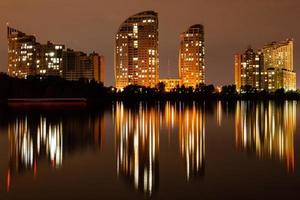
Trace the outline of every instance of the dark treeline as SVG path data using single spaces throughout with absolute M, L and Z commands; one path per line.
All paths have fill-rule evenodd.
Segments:
M 237 92 L 235 85 L 224 86 L 221 88 L 217 88 L 212 85 L 198 85 L 195 89 L 182 86 L 178 86 L 169 92 L 165 92 L 165 86 L 163 83 L 159 83 L 156 88 L 151 88 L 135 85 L 128 86 L 121 92 L 117 92 L 115 88 L 111 87 L 107 87 L 94 81 L 88 81 L 83 79 L 78 81 L 68 81 L 58 77 L 52 77 L 50 76 L 41 78 L 41 77 L 30 76 L 25 79 L 14 78 L 2 73 L 0 76 L 0 98 L 2 102 L 10 98 L 85 98 L 89 101 L 92 102 L 121 100 L 130 102 L 160 100 L 160 101 L 169 100 L 175 101 L 180 100 L 257 100 L 271 99 L 280 100 L 289 99 L 300 100 L 300 92 L 286 92 L 282 89 L 272 93 L 264 91 L 258 91 L 248 86 L 244 88 L 242 93 Z
M 3 73 L 0 76 L 0 98 L 2 101 L 11 98 L 87 98 L 85 99 L 96 101 L 111 100 L 112 96 L 111 89 L 103 86 L 103 84 L 100 84 L 94 81 L 87 81 L 83 79 L 78 81 L 68 81 L 59 77 L 49 76 L 43 78 L 34 76 L 28 76 L 27 79 L 22 79 L 11 77 Z
M 122 100 L 132 101 L 137 100 L 169 100 L 173 101 L 180 100 L 300 100 L 300 92 L 285 92 L 284 89 L 280 89 L 274 92 L 261 91 L 257 91 L 257 90 L 248 86 L 244 87 L 242 93 L 238 93 L 235 85 L 228 85 L 221 88 L 217 88 L 213 85 L 199 85 L 194 89 L 190 87 L 188 88 L 184 86 L 178 86 L 170 92 L 165 92 L 165 87 L 163 83 L 159 83 L 156 88 L 149 88 L 136 85 L 131 85 L 126 87 L 123 92 L 115 93 L 115 99 Z

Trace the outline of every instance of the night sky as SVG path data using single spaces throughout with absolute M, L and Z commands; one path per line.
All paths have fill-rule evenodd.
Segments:
M 258 48 L 272 41 L 284 40 L 289 37 L 294 39 L 294 70 L 300 73 L 299 67 L 300 63 L 300 11 L 300 0 L 294 0 L 180 0 L 111 0 L 107 1 L 101 0 L 0 0 L 0 71 L 7 71 L 7 56 L 6 23 L 9 22 L 11 26 L 30 34 L 35 34 L 39 42 L 44 43 L 49 40 L 56 43 L 64 44 L 69 48 L 86 52 L 96 51 L 104 55 L 106 60 L 106 69 L 105 85 L 114 85 L 113 57 L 114 53 L 114 36 L 122 22 L 132 15 L 145 10 L 153 10 L 159 13 L 160 71 L 160 77 L 178 77 L 178 60 L 179 34 L 184 31 L 191 25 L 198 23 L 203 24 L 205 28 L 206 52 L 206 82 L 217 85 L 232 84 L 234 80 L 233 55 L 237 52 L 243 52 L 248 45 Z M 300 74 L 298 74 L 296 86 L 300 85 Z

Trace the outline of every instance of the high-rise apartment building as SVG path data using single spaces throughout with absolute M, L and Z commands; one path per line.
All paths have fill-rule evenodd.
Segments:
M 244 90 L 246 86 L 250 86 L 253 89 L 260 91 L 266 89 L 267 83 L 267 78 L 263 63 L 264 59 L 262 52 L 260 51 L 255 52 L 252 48 L 248 48 L 245 52 L 244 54 L 236 54 L 235 57 L 235 83 L 238 91 L 240 92 Z
M 282 88 L 287 91 L 292 90 L 296 90 L 296 74 L 293 68 L 293 40 L 289 39 L 282 42 L 273 42 L 263 47 L 263 53 L 265 58 L 264 61 L 265 70 L 268 72 L 268 88 L 271 92 Z
M 38 75 L 42 76 L 45 75 L 62 76 L 62 52 L 64 48 L 64 45 L 53 44 L 49 42 L 46 44 L 41 44 L 37 42 L 35 36 L 29 35 L 10 27 L 7 27 L 8 51 L 8 74 L 15 77 L 26 78 L 31 75 Z
M 179 77 L 181 80 L 181 85 L 188 87 L 195 87 L 200 84 L 205 84 L 205 55 L 204 32 L 204 28 L 201 24 L 197 24 L 192 26 L 185 32 L 180 35 L 180 39 L 179 62 Z
M 155 87 L 159 80 L 159 76 L 158 72 L 159 64 L 158 41 L 158 14 L 153 11 L 146 11 L 134 15 L 130 17 L 124 22 L 121 25 L 116 35 L 115 40 L 116 44 L 115 49 L 115 70 L 116 88 L 120 90 L 129 85 L 137 85 L 149 87 Z

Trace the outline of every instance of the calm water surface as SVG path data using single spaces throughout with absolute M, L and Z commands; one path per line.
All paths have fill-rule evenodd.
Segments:
M 113 104 L 105 109 L 99 110 L 22 111 L 18 110 L 0 111 L 0 199 L 139 199 L 145 198 L 164 199 L 217 199 L 231 198 L 254 199 L 300 199 L 300 136 L 297 125 L 300 106 L 296 101 L 274 102 L 220 102 L 190 103 L 178 102 L 156 103 L 138 103 L 134 105 L 127 105 L 121 102 Z

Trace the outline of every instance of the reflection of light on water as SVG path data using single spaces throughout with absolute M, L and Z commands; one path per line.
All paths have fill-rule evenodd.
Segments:
M 166 102 L 164 109 L 164 114 L 162 124 L 170 129 L 173 129 L 175 124 L 177 123 L 178 119 L 177 120 L 178 114 L 177 116 L 178 112 L 176 108 L 176 104 L 173 104 L 173 106 L 170 102 Z
M 37 161 L 42 155 L 46 155 L 50 160 L 53 166 L 57 167 L 62 165 L 62 123 L 51 123 L 47 122 L 46 118 L 40 117 L 39 121 L 36 126 L 30 123 L 27 117 L 22 117 L 16 118 L 13 122 L 8 124 L 8 136 L 10 148 L 10 164 L 7 175 L 7 191 L 10 191 L 12 172 L 16 171 L 20 171 L 28 169 L 32 169 L 35 177 L 37 173 Z
M 171 134 L 176 126 L 178 126 L 178 107 L 176 103 L 166 102 L 164 106 L 165 107 L 162 107 L 161 111 L 163 114 L 160 118 L 160 127 L 162 127 L 162 126 L 167 129 L 168 137 L 168 141 L 170 145 L 171 137 L 172 136 Z
M 27 117 L 23 118 L 17 118 L 13 123 L 9 125 L 8 131 L 10 147 L 10 160 L 13 162 L 11 167 L 15 168 L 16 170 L 20 170 L 24 168 L 32 169 L 35 162 L 35 166 L 36 165 L 36 161 L 40 156 L 42 154 L 46 154 L 49 159 L 54 166 L 61 166 L 62 162 L 62 155 L 63 151 L 62 144 L 63 141 L 62 136 L 62 123 L 51 123 L 47 122 L 46 118 L 40 117 L 39 122 L 35 133 L 34 128 L 30 129 Z M 34 168 L 36 171 L 36 166 Z
M 138 111 L 124 108 L 123 103 L 118 103 L 116 106 L 115 120 L 116 128 L 117 161 L 117 174 L 123 176 L 127 179 L 132 181 L 136 189 L 140 189 L 151 195 L 152 193 L 158 178 L 158 160 L 157 156 L 159 147 L 158 148 L 159 116 L 157 110 L 153 109 L 148 109 L 141 104 Z
M 49 129 L 48 136 L 46 144 L 47 142 L 47 151 L 49 151 L 51 162 L 56 166 L 60 166 L 62 163 L 62 134 L 59 134 L 63 132 L 62 131 L 58 129 L 62 127 L 60 126 L 61 127 L 54 125 L 49 125 L 48 131 Z
M 39 162 L 49 161 L 51 167 L 58 168 L 62 166 L 63 162 L 63 152 L 68 152 L 69 153 L 86 148 L 98 150 L 104 139 L 105 123 L 101 112 L 97 113 L 92 112 L 87 115 L 78 115 L 74 112 L 75 116 L 63 113 L 65 117 L 61 117 L 58 112 L 56 113 L 36 115 L 38 113 L 29 114 L 25 115 L 21 114 L 17 114 L 16 118 L 12 119 L 8 124 L 9 159 L 9 163 L 7 177 L 7 187 L 10 187 L 11 183 L 15 181 L 11 179 L 16 178 L 14 173 L 18 174 L 22 172 L 33 172 L 33 176 L 37 177 L 39 167 L 47 167 L 44 165 L 39 165 Z
M 7 172 L 7 179 L 6 183 L 7 191 L 8 193 L 10 191 L 11 179 L 11 172 L 9 169 Z
M 40 124 L 37 129 L 37 146 L 38 154 L 39 154 L 41 146 L 47 147 L 46 148 L 46 153 L 50 159 L 52 164 L 57 167 L 61 166 L 62 164 L 62 157 L 63 153 L 62 150 L 63 150 L 62 146 L 63 142 L 62 132 L 62 122 L 57 123 L 55 124 L 47 123 L 47 122 L 46 118 L 41 117 L 40 122 Z
M 217 125 L 220 126 L 222 125 L 222 101 L 218 101 L 217 104 Z
M 180 150 L 181 154 L 185 161 L 186 165 L 186 172 L 187 180 L 190 180 L 191 178 L 204 175 L 205 157 L 205 115 L 203 106 L 197 107 L 194 103 L 191 108 L 182 106 L 179 112 L 179 138 Z
M 276 158 L 282 161 L 286 160 L 287 171 L 294 170 L 294 136 L 296 125 L 296 102 L 292 101 L 286 101 L 283 103 L 277 103 L 273 102 L 263 103 L 246 102 L 242 101 L 237 103 L 235 122 L 235 130 L 236 144 L 237 148 L 247 149 L 249 151 L 254 151 L 258 157 L 263 158 L 263 157 Z

